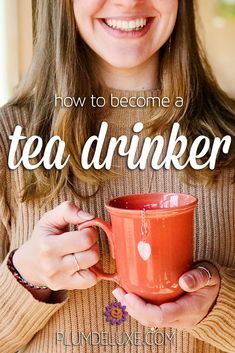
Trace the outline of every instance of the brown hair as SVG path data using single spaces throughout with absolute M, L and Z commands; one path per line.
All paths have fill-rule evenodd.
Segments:
M 46 171 L 42 167 L 28 173 L 22 200 L 26 200 L 55 195 L 61 187 L 67 184 L 73 189 L 73 177 L 93 183 L 103 182 L 108 176 L 106 171 L 97 171 L 93 169 L 84 171 L 80 163 L 80 157 L 83 145 L 88 138 L 96 132 L 95 119 L 95 110 L 87 105 L 83 108 L 75 107 L 66 110 L 62 108 L 55 108 L 54 103 L 55 94 L 62 97 L 90 96 L 98 93 L 100 88 L 93 69 L 96 65 L 91 65 L 94 55 L 78 34 L 73 11 L 73 5 L 71 0 L 39 0 L 37 6 L 37 25 L 34 55 L 30 69 L 12 104 L 23 105 L 27 104 L 30 108 L 31 120 L 30 131 L 32 135 L 40 135 L 46 143 L 52 135 L 59 135 L 66 143 L 66 154 L 70 154 L 70 158 L 65 168 L 61 171 L 54 169 Z M 217 160 L 217 168 L 215 172 L 187 170 L 190 175 L 211 180 L 225 166 L 234 166 L 235 155 L 234 150 L 235 122 L 235 102 L 226 95 L 217 85 L 199 42 L 195 27 L 194 1 L 180 0 L 176 24 L 170 40 L 160 50 L 160 65 L 159 72 L 161 92 L 163 96 L 174 97 L 183 97 L 185 105 L 181 108 L 171 107 L 167 109 L 158 109 L 156 115 L 151 120 L 151 134 L 166 132 L 174 122 L 180 122 L 180 132 L 186 136 L 192 142 L 195 137 L 203 134 L 212 139 L 216 136 L 221 137 L 228 134 L 232 136 L 232 146 L 229 155 L 220 154 Z

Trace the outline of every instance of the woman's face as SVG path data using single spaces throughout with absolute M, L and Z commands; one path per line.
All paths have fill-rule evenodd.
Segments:
M 178 6 L 178 0 L 78 0 L 74 0 L 74 12 L 78 29 L 82 38 L 93 51 L 109 65 L 119 68 L 134 68 L 148 61 L 162 46 L 169 38 L 173 30 L 176 21 Z

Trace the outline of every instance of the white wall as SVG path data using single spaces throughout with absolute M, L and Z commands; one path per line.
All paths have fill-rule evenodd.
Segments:
M 235 18 L 228 19 L 221 17 L 216 7 L 216 0 L 198 0 L 201 23 L 199 21 L 199 28 L 202 24 L 201 32 L 201 36 L 209 58 L 209 60 L 213 68 L 219 82 L 223 89 L 228 92 L 231 96 L 235 97 Z
M 12 95 L 16 86 L 27 68 L 31 59 L 32 53 L 32 19 L 31 0 L 0 0 L 0 106 L 7 102 Z

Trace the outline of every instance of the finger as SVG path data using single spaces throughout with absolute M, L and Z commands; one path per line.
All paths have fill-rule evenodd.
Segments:
M 77 289 L 85 289 L 90 288 L 98 283 L 99 280 L 93 272 L 88 269 L 84 270 L 80 270 L 79 272 L 75 272 L 70 278 L 69 284 L 67 286 L 69 287 L 66 289 L 72 289 L 70 290 Z
M 48 248 L 50 248 L 53 253 L 61 256 L 70 255 L 68 254 L 81 252 L 87 250 L 93 246 L 97 242 L 98 238 L 98 233 L 93 227 L 83 229 L 82 231 L 77 231 L 65 232 L 61 234 L 61 235 L 57 237 L 53 236 L 46 237 L 44 242 L 48 242 Z
M 63 276 L 60 275 L 57 279 L 54 280 L 55 283 L 51 285 L 50 289 L 56 290 L 67 289 L 65 290 L 85 289 L 90 288 L 98 283 L 99 279 L 97 278 L 95 274 L 88 269 L 84 270 L 81 270 L 76 272 L 70 276 L 65 275 Z
M 74 274 L 78 270 L 77 268 L 77 263 L 80 269 L 87 269 L 96 264 L 99 260 L 99 251 L 98 244 L 94 244 L 90 249 L 82 252 L 76 253 L 75 254 L 77 262 L 75 261 L 74 256 L 73 254 L 70 254 L 63 257 L 62 261 L 61 270 L 71 274 Z
M 184 310 L 184 307 L 183 307 L 181 302 L 175 301 L 177 302 L 173 302 L 165 303 L 160 305 L 160 308 L 162 312 L 162 326 L 163 324 L 166 328 L 168 325 L 168 327 L 174 322 L 177 320 L 181 319 L 184 317 L 186 310 Z
M 190 271 L 187 272 L 181 276 L 179 280 L 179 284 L 182 289 L 187 292 L 193 292 L 198 290 L 207 286 L 213 286 L 219 283 L 220 279 L 218 271 L 215 266 L 209 263 L 208 263 L 202 262 L 204 263 L 197 264 L 197 266 L 201 266 L 207 269 L 207 272 L 205 269 L 201 268 L 195 268 Z M 210 279 L 209 273 L 211 274 L 211 278 Z
M 132 293 L 124 294 L 124 296 L 122 291 L 119 295 L 119 288 L 115 289 L 113 293 L 117 299 L 121 301 L 121 303 L 125 305 L 129 314 L 134 318 L 141 323 L 146 326 L 157 326 L 161 325 L 162 321 L 162 313 L 161 309 L 157 306 L 149 303 L 146 303 L 144 300 Z
M 183 318 L 188 317 L 188 310 L 185 309 L 185 305 L 180 302 L 172 302 L 163 304 L 158 307 L 151 304 L 146 304 L 145 302 L 144 308 L 144 312 L 147 305 L 149 311 L 154 307 L 155 312 L 157 307 L 157 314 L 159 315 L 158 320 L 158 327 L 173 327 L 172 324 L 179 321 L 178 319 L 182 320 Z M 133 308 L 133 304 L 129 305 L 125 299 L 126 292 L 121 288 L 116 288 L 112 293 L 117 300 L 121 302 L 127 306 L 129 314 L 137 319 L 137 315 L 134 312 L 136 308 Z M 142 316 L 142 321 L 145 320 L 147 325 L 147 319 L 149 321 L 147 326 L 152 326 L 156 325 L 156 321 L 153 313 L 149 317 Z M 155 322 L 150 325 L 150 320 Z M 161 314 L 159 314 L 159 309 L 161 310 Z
M 127 308 L 128 313 L 139 322 L 145 326 L 156 326 L 160 328 L 165 327 L 176 327 L 180 328 L 189 327 L 201 320 L 207 313 L 209 309 L 208 304 L 208 297 L 212 296 L 214 301 L 216 294 L 216 290 L 212 287 L 206 287 L 194 293 L 187 293 L 177 300 L 175 302 L 165 303 L 159 306 L 147 303 L 132 294 L 125 294 L 125 292 L 119 288 L 115 289 L 113 293 L 117 300 L 121 301 Z M 135 296 L 138 300 L 138 304 L 135 300 L 132 300 Z M 130 296 L 132 295 L 131 302 L 129 300 Z
M 190 326 L 190 322 L 194 324 L 201 320 L 207 314 L 210 309 L 211 305 L 215 300 L 218 292 L 218 289 L 216 285 L 212 286 L 207 286 L 196 291 L 195 292 L 187 293 L 182 296 L 174 302 L 166 303 L 160 305 L 162 312 L 163 318 L 163 322 L 164 326 L 168 326 L 173 327 L 171 324 L 176 320 L 180 321 L 185 327 Z
M 164 303 L 159 306 L 162 312 L 162 325 L 165 327 L 173 327 L 172 325 L 175 321 L 186 322 L 194 319 L 200 312 L 204 310 L 204 306 L 205 298 L 204 293 L 199 292 L 195 293 L 188 293 L 184 295 L 174 302 Z M 200 291 L 204 291 L 203 289 Z
M 73 203 L 69 201 L 65 201 L 58 206 L 44 214 L 39 223 L 40 225 L 45 227 L 54 229 L 61 230 L 68 226 L 69 224 L 73 224 L 76 225 L 81 223 L 87 220 L 94 218 L 94 216 L 93 216 L 88 213 L 81 210 Z
M 121 302 L 122 301 L 124 296 L 126 293 L 123 289 L 118 287 L 119 288 L 115 288 L 112 292 L 113 296 L 119 301 Z
M 141 298 L 137 297 L 134 299 L 133 294 L 126 294 L 121 302 L 125 304 L 130 315 L 145 326 L 156 326 L 160 328 L 167 327 L 174 327 L 175 321 L 183 322 L 183 323 L 187 322 L 189 317 L 194 316 L 194 309 L 193 302 L 190 306 L 186 301 L 167 303 L 163 304 L 159 306 L 149 303 L 144 302 Z M 136 302 L 138 298 L 138 303 Z

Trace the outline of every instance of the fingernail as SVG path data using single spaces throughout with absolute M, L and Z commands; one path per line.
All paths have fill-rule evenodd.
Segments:
M 122 299 L 122 295 L 119 289 L 117 288 L 115 288 L 112 292 L 112 293 L 117 300 L 120 301 Z
M 78 214 L 78 217 L 85 220 L 89 220 L 95 218 L 95 217 L 87 212 L 80 210 L 79 210 L 77 214 Z
M 190 274 L 186 274 L 182 276 L 181 279 L 181 284 L 185 287 L 189 289 L 190 289 L 194 288 L 196 283 L 195 284 L 195 280 L 194 276 L 193 276 Z
M 125 297 L 125 303 L 130 306 L 132 305 L 132 300 L 130 295 L 126 294 Z

